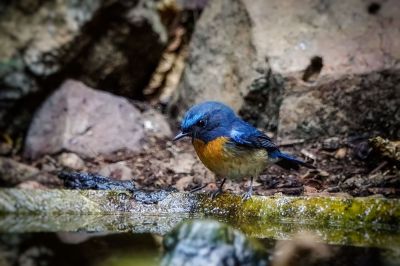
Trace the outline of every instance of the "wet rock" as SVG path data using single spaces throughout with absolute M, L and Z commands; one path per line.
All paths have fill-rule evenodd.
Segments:
M 121 161 L 103 166 L 99 173 L 101 175 L 111 177 L 118 180 L 132 180 L 132 171 L 125 161 Z
M 34 177 L 39 173 L 39 170 L 36 168 L 16 161 L 10 158 L 0 157 L 0 182 L 7 185 L 15 185 L 22 182 Z
M 61 166 L 71 169 L 76 170 L 81 170 L 85 168 L 85 164 L 83 160 L 77 155 L 74 153 L 63 153 L 59 156 L 58 157 L 58 161 Z
M 259 244 L 245 237 L 245 235 L 225 224 L 216 221 L 204 220 L 206 221 L 195 220 L 195 221 L 183 223 L 165 237 L 163 242 L 165 253 L 161 263 L 162 266 L 175 265 L 173 266 L 187 265 L 189 264 L 195 266 L 218 265 L 234 266 L 235 265 L 268 265 L 267 260 L 268 258 L 266 253 Z
M 98 228 L 118 228 L 121 223 L 120 216 L 108 214 L 122 214 L 125 225 L 122 230 L 138 230 L 153 228 L 153 232 L 166 232 L 165 226 L 154 229 L 154 220 L 163 220 L 167 223 L 172 218 L 170 226 L 185 217 L 203 217 L 234 218 L 230 220 L 248 233 L 267 237 L 287 239 L 294 232 L 299 231 L 299 225 L 319 226 L 322 237 L 332 243 L 380 246 L 399 242 L 398 226 L 400 219 L 400 200 L 381 197 L 370 197 L 362 198 L 322 196 L 304 197 L 284 196 L 277 194 L 272 197 L 253 196 L 251 200 L 243 202 L 241 197 L 225 193 L 213 200 L 205 193 L 175 193 L 168 191 L 145 192 L 138 190 L 126 181 L 118 181 L 113 183 L 108 178 L 79 173 L 73 173 L 64 178 L 79 179 L 75 187 L 83 190 L 59 189 L 32 189 L 28 190 L 0 188 L 0 214 L 9 214 L 8 219 L 0 219 L 0 231 L 14 232 L 23 228 L 31 232 L 36 229 L 61 231 L 73 231 L 84 228 L 88 231 L 99 231 Z M 35 215 L 27 220 L 15 219 L 16 214 L 21 218 L 22 214 Z M 379 229 L 390 230 L 383 234 L 378 233 Z M 331 231 L 332 225 L 341 230 Z M 282 221 L 293 221 L 282 226 Z M 71 215 L 60 217 L 59 213 Z M 144 212 L 150 216 L 143 219 Z M 136 227 L 137 222 L 144 227 Z M 365 238 L 367 232 L 371 237 Z M 354 230 L 361 227 L 364 230 Z M 57 215 L 50 217 L 45 215 Z
M 171 191 L 162 190 L 158 191 L 151 192 L 143 191 L 138 191 L 140 190 L 136 191 L 135 192 L 133 196 L 136 201 L 140 203 L 147 204 L 156 204 L 164 200 L 167 196 L 171 194 Z
M 129 211 L 128 206 L 125 201 L 133 199 L 136 201 L 133 204 L 141 203 L 146 204 L 156 204 L 162 201 L 174 191 L 175 189 L 154 191 L 143 191 L 135 188 L 135 183 L 131 180 L 118 180 L 108 177 L 96 174 L 80 172 L 71 172 L 61 171 L 58 176 L 64 181 L 64 186 L 67 188 L 83 190 L 107 190 L 122 191 L 116 193 L 115 203 L 122 203 L 126 211 Z M 128 193 L 133 193 L 133 196 L 129 195 Z
M 47 154 L 52 154 L 64 150 L 72 152 L 84 157 L 95 157 L 101 154 L 106 155 L 124 149 L 131 151 L 138 151 L 141 147 L 141 142 L 144 137 L 144 132 L 141 120 L 140 112 L 125 99 L 111 94 L 94 90 L 79 82 L 69 80 L 62 85 L 42 106 L 35 115 L 26 139 L 24 155 L 30 158 L 37 158 L 42 155 Z
M 249 121 L 266 130 L 276 131 L 282 140 L 293 139 L 306 139 L 323 136 L 334 136 L 362 132 L 379 132 L 386 136 L 400 136 L 399 108 L 400 100 L 400 74 L 398 62 L 400 55 L 400 46 L 393 41 L 400 38 L 400 32 L 390 30 L 400 27 L 400 19 L 396 14 L 400 12 L 400 8 L 396 0 L 386 1 L 380 5 L 379 14 L 368 13 L 368 3 L 361 0 L 341 2 L 301 1 L 274 1 L 218 0 L 210 2 L 203 12 L 192 39 L 188 61 L 176 100 L 177 106 L 182 106 L 182 111 L 194 103 L 206 100 L 219 100 L 230 105 Z M 380 38 L 370 38 L 372 31 Z
M 95 174 L 80 172 L 69 172 L 63 171 L 58 174 L 59 178 L 63 180 L 66 188 L 77 189 L 81 189 L 104 190 L 127 190 L 131 191 L 135 190 L 135 185 L 130 181 L 120 181 L 111 179 L 107 177 Z

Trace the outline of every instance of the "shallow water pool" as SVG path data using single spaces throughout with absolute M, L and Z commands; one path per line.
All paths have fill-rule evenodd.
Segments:
M 0 265 L 55 265 L 59 266 L 74 265 L 92 265 L 96 266 L 113 265 L 161 265 L 163 256 L 167 253 L 163 240 L 177 225 L 189 220 L 206 221 L 210 218 L 191 216 L 166 216 L 156 217 L 152 216 L 118 215 L 94 216 L 89 215 L 77 216 L 66 215 L 52 216 L 7 216 L 1 217 L 0 224 Z M 346 231 L 339 228 L 322 228 L 315 225 L 285 222 L 272 224 L 256 222 L 247 224 L 240 224 L 221 218 L 212 218 L 229 224 L 242 233 L 244 237 L 249 237 L 263 250 L 266 264 L 248 264 L 252 265 L 388 265 L 400 265 L 400 251 L 399 232 L 395 230 L 377 230 L 360 228 Z M 283 264 L 276 259 L 283 254 L 294 258 L 284 260 Z M 206 236 L 208 226 L 200 229 Z M 219 244 L 207 248 L 207 250 L 216 249 Z M 228 263 L 219 265 L 237 265 Z M 187 241 L 198 241 L 193 238 Z M 183 241 L 183 237 L 177 241 Z

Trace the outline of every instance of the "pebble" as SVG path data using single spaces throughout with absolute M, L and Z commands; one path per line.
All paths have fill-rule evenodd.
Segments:
M 85 164 L 84 162 L 77 154 L 73 153 L 62 153 L 62 154 L 58 156 L 58 161 L 60 165 L 66 168 L 72 169 L 75 170 L 81 170 L 85 168 Z

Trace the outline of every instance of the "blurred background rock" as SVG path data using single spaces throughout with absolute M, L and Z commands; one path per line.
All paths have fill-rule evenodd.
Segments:
M 16 1 L 2 1 L 0 7 L 0 133 L 10 135 L 15 139 L 24 135 L 35 111 L 45 99 L 67 79 L 72 78 L 83 82 L 88 86 L 132 99 L 145 100 L 144 90 L 148 85 L 166 49 L 176 52 L 188 39 L 194 22 L 205 2 L 187 1 L 182 2 L 168 1 L 120 1 L 116 0 L 106 1 L 95 0 L 85 1 L 65 0 L 59 1 L 20 0 Z M 158 88 L 147 89 L 147 95 L 155 93 Z

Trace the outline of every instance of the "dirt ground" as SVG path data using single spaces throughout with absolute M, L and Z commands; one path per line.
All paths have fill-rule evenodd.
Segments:
M 288 195 L 305 195 L 322 194 L 359 196 L 378 195 L 389 197 L 400 197 L 400 174 L 398 162 L 392 160 L 375 148 L 367 138 L 360 137 L 350 138 L 334 138 L 304 142 L 300 140 L 289 143 L 280 143 L 281 150 L 295 155 L 315 165 L 317 170 L 303 169 L 296 171 L 287 171 L 277 166 L 271 166 L 261 175 L 254 180 L 254 193 L 260 195 L 272 195 L 276 193 L 282 193 Z M 173 188 L 179 191 L 189 191 L 204 186 L 202 191 L 206 192 L 215 190 L 220 179 L 207 170 L 198 159 L 189 140 L 177 142 L 152 138 L 145 147 L 144 151 L 138 154 L 132 154 L 121 151 L 108 158 L 98 157 L 94 160 L 85 160 L 85 167 L 82 171 L 100 173 L 109 167 L 110 176 L 116 179 L 132 179 L 137 187 L 146 190 L 152 190 Z M 58 179 L 54 173 L 60 170 L 67 170 L 58 163 L 57 156 L 52 157 L 48 156 L 30 163 L 41 170 L 40 174 L 36 175 L 34 182 L 26 181 L 18 186 L 27 187 L 63 187 L 62 181 Z M 248 180 L 244 179 L 240 181 L 227 181 L 224 186 L 225 191 L 241 194 L 248 188 Z M 125 169 L 130 169 L 128 176 L 118 166 L 122 161 Z

